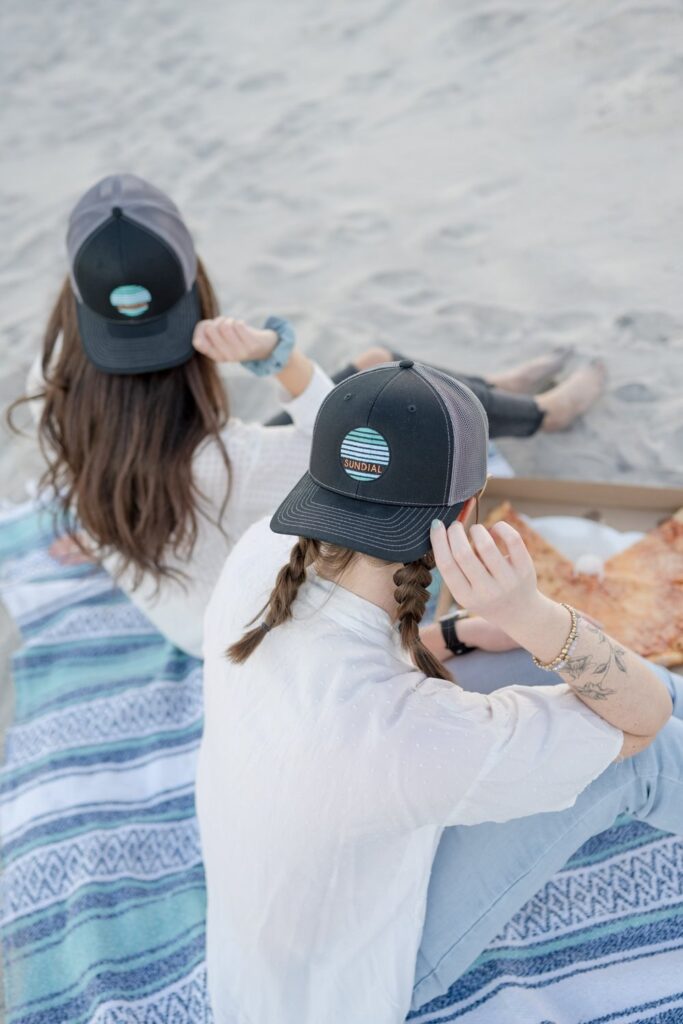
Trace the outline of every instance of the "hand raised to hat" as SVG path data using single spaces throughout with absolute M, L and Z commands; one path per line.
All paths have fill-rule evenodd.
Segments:
M 621 757 L 630 756 L 646 748 L 673 713 L 669 688 L 652 671 L 646 662 L 592 625 L 569 606 L 554 601 L 539 592 L 533 562 L 519 533 L 507 523 L 499 522 L 489 531 L 479 524 L 472 527 L 468 538 L 461 523 L 455 523 L 446 530 L 440 521 L 433 524 L 431 538 L 436 564 L 456 600 L 501 628 L 531 654 L 538 667 L 556 672 L 586 706 L 622 733 Z
M 516 639 L 518 621 L 533 615 L 538 601 L 543 599 L 538 590 L 534 564 L 519 533 L 507 523 L 497 523 L 490 531 L 480 524 L 472 526 L 468 537 L 462 523 L 456 522 L 447 529 L 440 523 L 432 529 L 431 538 L 436 564 L 451 593 L 457 602 L 474 614 L 480 615 Z M 496 540 L 502 545 L 504 551 L 497 545 Z
M 228 317 L 218 317 L 211 320 L 200 321 L 195 328 L 193 338 L 193 345 L 196 350 L 216 362 L 244 362 L 250 360 L 263 360 L 269 357 L 278 341 L 278 335 L 274 330 L 254 328 L 242 321 Z

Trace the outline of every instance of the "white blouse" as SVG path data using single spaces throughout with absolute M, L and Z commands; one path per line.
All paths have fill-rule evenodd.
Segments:
M 409 1010 L 433 856 L 443 827 L 509 819 L 571 806 L 580 792 L 619 755 L 623 734 L 586 707 L 566 685 L 503 688 L 488 696 L 422 674 L 409 661 L 390 618 L 380 607 L 310 572 L 293 605 L 293 619 L 271 630 L 243 665 L 232 664 L 223 653 L 263 605 L 292 546 L 293 538 L 273 534 L 266 520 L 253 526 L 232 550 L 209 604 L 205 621 L 204 672 L 205 719 L 198 766 L 196 798 L 208 892 L 207 955 L 209 989 L 216 1024 L 398 1024 Z
M 166 578 L 158 585 L 149 576 L 134 590 L 130 570 L 119 577 L 118 584 L 164 636 L 181 649 L 201 658 L 203 616 L 210 596 L 226 558 L 235 543 L 250 525 L 275 509 L 308 467 L 312 430 L 319 407 L 334 384 L 316 364 L 311 381 L 303 393 L 293 399 L 281 387 L 279 397 L 282 405 L 292 418 L 292 425 L 271 427 L 231 418 L 221 433 L 230 461 L 229 480 L 218 444 L 209 438 L 196 449 L 193 472 L 197 488 L 205 497 L 201 504 L 197 539 L 188 563 L 169 553 L 166 560 L 170 568 L 182 570 L 187 576 L 182 582 Z M 29 395 L 43 386 L 39 357 L 30 370 L 28 383 Z M 115 576 L 120 565 L 118 553 L 114 552 L 103 559 L 104 567 Z M 231 492 L 218 527 L 218 521 L 229 483 Z M 33 405 L 34 416 L 40 416 L 40 402 Z

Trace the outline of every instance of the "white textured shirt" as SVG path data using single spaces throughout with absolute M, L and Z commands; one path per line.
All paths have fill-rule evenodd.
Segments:
M 231 462 L 229 477 L 218 443 L 209 438 L 197 448 L 192 466 L 195 485 L 204 498 L 200 505 L 197 540 L 189 558 L 185 560 L 168 551 L 164 559 L 170 567 L 186 574 L 182 580 L 164 579 L 158 584 L 150 577 L 145 577 L 137 588 L 133 589 L 133 574 L 129 571 L 119 576 L 118 584 L 159 630 L 178 647 L 196 656 L 201 657 L 203 616 L 210 596 L 229 551 L 248 527 L 268 513 L 272 513 L 308 467 L 312 432 L 318 409 L 333 386 L 332 380 L 315 364 L 314 373 L 305 391 L 293 399 L 283 388 L 279 388 L 280 403 L 294 421 L 291 425 L 267 427 L 260 423 L 231 418 L 220 434 Z M 30 370 L 28 384 L 29 394 L 38 391 L 43 384 L 39 356 Z M 120 566 L 119 556 L 114 552 L 103 559 L 104 567 L 115 576 Z M 33 409 L 34 418 L 39 418 L 42 403 L 36 402 Z M 229 499 L 221 515 L 229 483 Z
M 389 616 L 375 605 L 312 574 L 298 593 L 292 621 L 273 629 L 243 666 L 227 661 L 224 651 L 265 603 L 294 538 L 273 535 L 265 521 L 250 528 L 229 556 L 207 611 L 204 642 L 205 729 L 198 760 L 197 803 L 208 890 L 207 954 L 209 991 L 217 1024 L 400 1024 L 409 1010 L 433 856 L 444 827 L 513 818 L 572 806 L 578 794 L 620 754 L 622 734 L 587 708 L 566 685 L 504 688 L 488 696 L 464 691 L 453 683 L 425 677 L 407 660 Z

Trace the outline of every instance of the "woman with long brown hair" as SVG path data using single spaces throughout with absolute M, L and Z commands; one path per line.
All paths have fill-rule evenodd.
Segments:
M 42 354 L 30 378 L 27 397 L 38 419 L 38 436 L 47 465 L 43 483 L 56 497 L 70 545 L 102 563 L 160 630 L 181 648 L 200 656 L 203 613 L 220 566 L 232 545 L 250 524 L 276 505 L 306 463 L 312 426 L 321 400 L 333 385 L 326 375 L 296 348 L 288 322 L 271 317 L 262 330 L 220 315 L 215 294 L 179 212 L 167 195 L 133 175 L 114 175 L 100 181 L 81 198 L 71 214 L 67 238 L 70 271 L 48 320 Z M 275 428 L 230 418 L 228 395 L 216 363 L 238 361 L 260 376 L 275 375 L 281 386 L 281 398 L 294 424 Z
M 402 1024 L 410 1010 L 443 996 L 510 918 L 585 842 L 626 811 L 659 828 L 683 835 L 683 687 L 680 680 L 638 658 L 570 608 L 545 598 L 537 589 L 533 563 L 518 533 L 506 524 L 463 528 L 486 479 L 487 424 L 483 409 L 469 388 L 431 368 L 405 360 L 359 373 L 325 398 L 314 429 L 309 469 L 270 520 L 254 525 L 232 550 L 210 603 L 205 621 L 204 728 L 198 765 L 197 805 L 207 882 L 207 959 L 209 990 L 216 1024 L 238 1021 L 274 1024 Z M 488 695 L 463 691 L 423 646 L 418 632 L 434 562 L 457 600 L 528 650 L 540 668 L 558 672 L 565 684 L 535 687 L 510 686 Z
M 82 196 L 70 216 L 67 240 L 69 271 L 47 325 L 42 353 L 30 378 L 29 392 L 39 423 L 39 440 L 48 466 L 42 483 L 50 486 L 63 512 L 67 544 L 56 544 L 56 552 L 80 549 L 86 557 L 100 560 L 158 628 L 178 646 L 200 656 L 202 615 L 225 555 L 248 526 L 275 507 L 306 465 L 312 427 L 320 402 L 333 385 L 328 377 L 296 348 L 290 324 L 272 316 L 261 330 L 219 315 L 217 300 L 186 226 L 170 197 L 141 179 L 128 174 L 105 177 Z M 529 436 L 536 430 L 565 427 L 599 392 L 599 377 L 588 367 L 537 399 L 517 393 L 559 369 L 568 353 L 560 351 L 489 380 L 467 378 L 489 411 L 493 435 Z M 228 396 L 217 369 L 218 362 L 238 362 L 259 376 L 275 375 L 282 387 L 285 426 L 266 426 L 230 419 Z M 362 354 L 334 380 L 392 358 L 390 351 L 377 347 Z

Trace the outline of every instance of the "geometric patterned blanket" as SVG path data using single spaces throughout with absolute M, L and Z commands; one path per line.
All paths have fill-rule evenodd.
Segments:
M 166 642 L 102 571 L 88 566 L 63 567 L 46 553 L 53 536 L 51 517 L 29 504 L 0 513 L 0 590 L 22 633 L 23 645 L 12 661 L 17 706 L 0 780 L 2 879 L 2 939 L 8 1024 L 210 1024 L 204 961 L 205 892 L 193 793 L 195 758 L 202 727 L 201 664 Z M 626 819 L 592 840 L 520 911 L 449 993 L 410 1016 L 416 1024 L 622 1024 L 683 1022 L 683 841 Z

